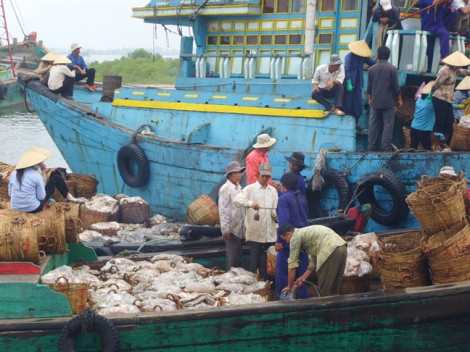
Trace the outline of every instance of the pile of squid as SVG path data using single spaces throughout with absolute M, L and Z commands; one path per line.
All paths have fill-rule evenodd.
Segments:
M 224 305 L 235 305 L 266 302 L 269 289 L 269 283 L 257 280 L 256 275 L 241 268 L 233 268 L 227 272 L 223 272 L 216 268 L 208 269 L 197 263 L 192 263 L 191 260 L 177 255 L 163 253 L 155 256 L 149 260 L 137 261 L 125 258 L 113 258 L 98 270 L 91 269 L 87 264 L 76 268 L 68 266 L 61 266 L 40 277 L 42 283 L 51 285 L 64 278 L 71 284 L 76 283 L 89 283 L 89 307 L 101 315 L 124 314 L 206 308 Z

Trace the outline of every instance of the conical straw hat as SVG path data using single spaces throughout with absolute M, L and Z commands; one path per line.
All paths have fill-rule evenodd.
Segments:
M 421 94 L 429 94 L 431 92 L 431 88 L 432 86 L 435 82 L 434 80 L 429 82 L 423 87 L 422 91 L 421 89 Z
M 364 40 L 358 40 L 360 41 L 356 41 L 349 44 L 348 47 L 350 51 L 359 56 L 364 57 L 369 57 L 372 55 L 372 51 Z
M 451 54 L 442 60 L 443 63 L 453 66 L 460 67 L 466 66 L 470 65 L 470 59 L 461 52 L 459 51 L 455 51 L 455 52 Z
M 457 86 L 455 89 L 458 90 L 470 90 L 470 77 L 468 76 L 466 76 Z
M 56 57 L 56 56 L 53 52 L 49 52 L 40 59 L 43 61 L 55 61 Z
M 38 147 L 32 147 L 26 150 L 21 157 L 15 168 L 16 169 L 22 169 L 36 165 L 48 159 L 53 153 L 49 150 Z
M 66 57 L 67 56 L 62 55 L 58 55 L 54 61 L 54 64 L 67 64 L 71 63 L 71 60 Z

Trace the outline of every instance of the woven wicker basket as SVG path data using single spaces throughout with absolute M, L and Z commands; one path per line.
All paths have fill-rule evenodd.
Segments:
M 142 224 L 148 221 L 150 217 L 150 207 L 148 203 L 143 200 L 135 201 L 130 201 L 130 198 L 124 198 L 119 201 L 120 213 L 120 221 L 123 223 L 138 223 Z
M 48 203 L 41 212 L 35 213 L 35 216 L 42 218 L 45 222 L 46 228 L 45 232 L 40 236 L 38 236 L 38 240 L 40 249 L 49 254 L 63 254 L 66 250 L 65 221 L 64 212 L 60 204 L 52 203 Z
M 470 226 L 467 221 L 463 224 L 452 228 L 448 230 L 442 231 L 432 236 L 428 239 L 423 247 L 431 267 L 433 267 L 433 263 L 452 258 L 466 252 L 470 252 Z
M 85 229 L 89 229 L 92 224 L 99 222 L 118 221 L 119 215 L 119 207 L 117 207 L 115 211 L 111 212 L 102 212 L 90 209 L 85 205 L 81 210 L 80 215 L 83 225 Z
M 468 280 L 470 279 L 470 253 L 463 253 L 459 255 L 445 260 L 433 262 L 433 265 L 430 270 L 432 280 L 434 284 L 440 284 L 458 282 Z
M 74 244 L 78 244 L 79 242 L 79 235 L 84 229 L 83 224 L 80 218 L 76 218 L 70 217 L 65 220 L 65 232 L 66 242 L 69 243 Z
M 0 198 L 4 199 L 8 199 L 10 198 L 8 194 L 8 181 L 0 181 Z
M 56 283 L 49 285 L 54 291 L 59 292 L 66 295 L 71 307 L 73 314 L 81 314 L 87 305 L 89 285 L 88 283 L 69 283 L 65 277 L 59 277 L 56 281 Z
M 450 145 L 451 150 L 454 151 L 470 151 L 470 128 L 465 127 L 458 124 L 454 124 L 453 127 L 453 133 Z
M 419 87 L 415 86 L 404 86 L 400 88 L 403 101 L 403 106 L 400 108 L 396 108 L 395 113 L 396 118 L 402 121 L 405 126 L 410 126 L 414 116 L 415 108 L 415 101 L 414 97 Z
M 457 185 L 453 184 L 444 192 L 435 195 L 424 189 L 419 189 L 409 195 L 406 199 L 411 211 L 427 233 L 432 234 L 448 229 L 456 225 L 460 225 L 465 221 L 466 211 L 464 199 L 461 190 Z
M 343 276 L 341 284 L 339 294 L 349 294 L 365 292 L 369 291 L 371 280 L 371 275 L 367 274 L 360 277 L 358 276 Z
M 205 225 L 214 226 L 219 223 L 219 214 L 218 209 L 216 203 L 212 199 L 212 198 L 206 195 L 201 195 L 187 207 L 186 220 L 187 224 L 200 225 Z
M 74 173 L 69 174 L 69 179 L 75 183 L 74 192 L 75 197 L 84 197 L 88 199 L 96 195 L 97 191 L 97 186 L 99 182 L 93 174 L 87 175 L 78 174 Z

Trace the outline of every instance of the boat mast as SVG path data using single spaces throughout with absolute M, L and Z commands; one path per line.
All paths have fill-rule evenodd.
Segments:
M 304 79 L 311 79 L 313 75 L 313 62 L 314 64 L 313 55 L 314 51 L 315 29 L 315 21 L 317 0 L 306 0 L 306 18 L 305 41 L 305 46 L 304 50 L 306 55 L 308 55 L 306 62 L 307 62 L 304 73 Z
M 4 40 L 6 39 L 10 59 L 11 69 L 14 78 L 15 76 L 16 78 L 15 68 L 13 60 L 13 56 L 12 54 L 9 36 L 9 33 L 6 19 L 5 12 L 4 1 L 0 0 L 0 4 L 2 12 L 1 11 L 0 24 L 0 32 L 1 30 L 0 38 L 0 42 L 3 38 Z

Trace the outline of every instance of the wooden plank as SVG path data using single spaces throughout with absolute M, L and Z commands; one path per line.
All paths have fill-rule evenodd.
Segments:
M 1 262 L 0 265 L 0 275 L 10 275 L 8 274 L 22 275 L 39 274 L 40 270 L 39 266 L 33 264 L 28 262 Z

